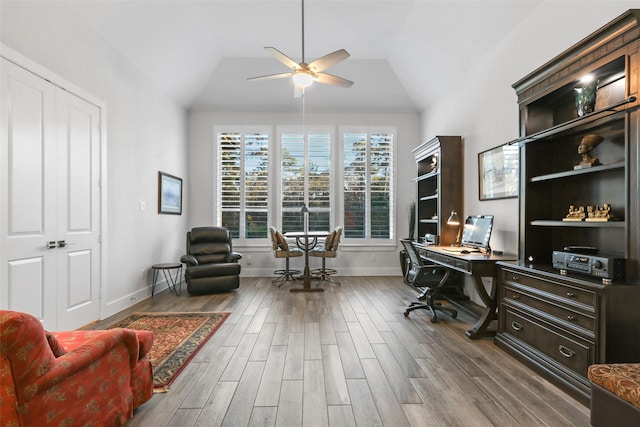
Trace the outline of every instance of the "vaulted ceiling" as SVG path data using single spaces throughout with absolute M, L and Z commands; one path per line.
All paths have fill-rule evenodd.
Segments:
M 297 61 L 301 60 L 301 0 L 181 0 L 93 1 L 83 0 L 62 2 L 77 19 L 95 30 L 164 92 L 186 108 L 233 111 L 291 111 L 299 109 L 299 101 L 293 98 L 293 85 L 289 79 L 248 82 L 248 77 L 287 71 L 286 67 L 270 56 L 262 47 L 273 46 Z M 397 0 L 305 0 L 305 58 L 307 62 L 341 48 L 346 49 L 352 57 L 326 71 L 356 82 L 352 88 L 346 89 L 316 84 L 307 90 L 307 109 L 319 111 L 384 112 L 420 112 L 464 77 L 473 63 L 504 38 L 544 0 L 519 1 Z

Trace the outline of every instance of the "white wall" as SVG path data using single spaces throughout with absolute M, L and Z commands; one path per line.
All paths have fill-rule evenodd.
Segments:
M 515 254 L 518 249 L 518 198 L 487 201 L 480 201 L 478 194 L 478 153 L 518 138 L 518 108 L 516 95 L 511 85 L 627 10 L 638 6 L 638 2 L 614 1 L 548 1 L 541 4 L 510 36 L 497 45 L 488 47 L 484 59 L 476 64 L 470 64 L 466 80 L 460 82 L 458 93 L 449 94 L 434 105 L 431 110 L 423 112 L 421 130 L 423 137 L 438 134 L 462 135 L 464 142 L 464 166 L 465 174 L 464 215 L 491 214 L 496 215 L 491 244 L 492 248 Z M 466 292 L 477 301 L 471 282 L 467 279 Z
M 273 126 L 273 136 L 277 125 L 299 125 L 303 122 L 301 114 L 276 113 L 228 113 L 200 111 L 192 111 L 189 115 L 189 154 L 191 191 L 189 225 L 194 226 L 212 225 L 215 219 L 214 206 L 215 193 L 214 184 L 215 159 L 213 125 L 262 125 Z M 410 180 L 415 177 L 416 167 L 411 150 L 421 143 L 419 136 L 419 116 L 415 114 L 370 114 L 337 113 L 333 114 L 306 114 L 305 123 L 310 126 L 315 125 L 344 125 L 397 126 L 396 166 L 398 170 L 396 186 L 397 202 L 396 211 L 398 226 L 398 238 L 405 238 L 408 233 L 408 207 L 411 201 L 415 199 L 415 184 Z M 390 248 L 350 248 L 342 245 L 337 259 L 328 261 L 332 268 L 336 268 L 340 275 L 401 275 L 398 254 L 401 248 L 397 246 Z M 282 267 L 283 260 L 274 258 L 269 245 L 262 248 L 254 248 L 234 246 L 234 250 L 241 252 L 246 256 L 241 260 L 243 276 L 271 276 L 274 269 Z M 293 259 L 290 267 L 302 269 L 303 259 Z M 319 266 L 320 259 L 313 260 L 312 268 Z M 248 254 L 252 257 L 252 265 L 247 264 Z
M 107 193 L 107 229 L 103 236 L 106 259 L 103 287 L 103 317 L 113 314 L 150 295 L 150 266 L 155 263 L 177 261 L 184 250 L 187 215 L 157 215 L 157 174 L 159 170 L 185 178 L 187 171 L 186 138 L 186 112 L 149 84 L 147 78 L 117 53 L 113 48 L 71 16 L 64 5 L 44 2 L 1 2 L 0 39 L 3 44 L 99 99 L 105 103 L 107 112 L 107 182 L 103 188 Z M 140 201 L 146 202 L 146 211 L 140 211 Z

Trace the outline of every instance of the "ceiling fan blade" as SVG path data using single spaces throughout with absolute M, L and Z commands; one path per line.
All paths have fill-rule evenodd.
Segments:
M 349 80 L 329 74 L 323 73 L 318 73 L 315 81 L 319 83 L 348 88 L 350 88 L 353 84 L 353 82 Z
M 293 74 L 289 72 L 286 73 L 283 73 L 267 75 L 249 78 L 247 79 L 248 81 L 257 80 L 265 80 L 282 78 L 289 77 Z
M 273 47 L 265 47 L 264 49 L 266 50 L 277 59 L 285 65 L 290 68 L 296 70 L 300 68 L 299 64 L 289 57 L 275 48 Z
M 308 68 L 315 72 L 320 72 L 348 58 L 351 55 L 344 49 L 343 49 L 333 52 L 315 60 L 308 65 Z

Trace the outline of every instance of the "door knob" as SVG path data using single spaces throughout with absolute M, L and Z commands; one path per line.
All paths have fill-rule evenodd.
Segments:
M 51 249 L 58 247 L 55 241 L 48 241 L 45 246 L 46 248 Z
M 66 242 L 65 240 L 61 240 L 57 242 L 58 247 L 62 247 L 61 248 L 66 246 L 75 244 L 75 242 Z

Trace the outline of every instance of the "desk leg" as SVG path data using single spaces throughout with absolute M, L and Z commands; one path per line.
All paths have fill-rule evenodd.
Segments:
M 497 319 L 496 308 L 497 308 L 496 293 L 496 277 L 492 278 L 492 282 L 490 291 L 488 294 L 482 282 L 482 277 L 475 275 L 472 276 L 476 290 L 485 306 L 486 307 L 482 315 L 471 330 L 466 331 L 467 336 L 472 339 L 478 339 L 487 336 L 493 336 L 494 332 L 487 331 L 488 326 L 493 320 Z

